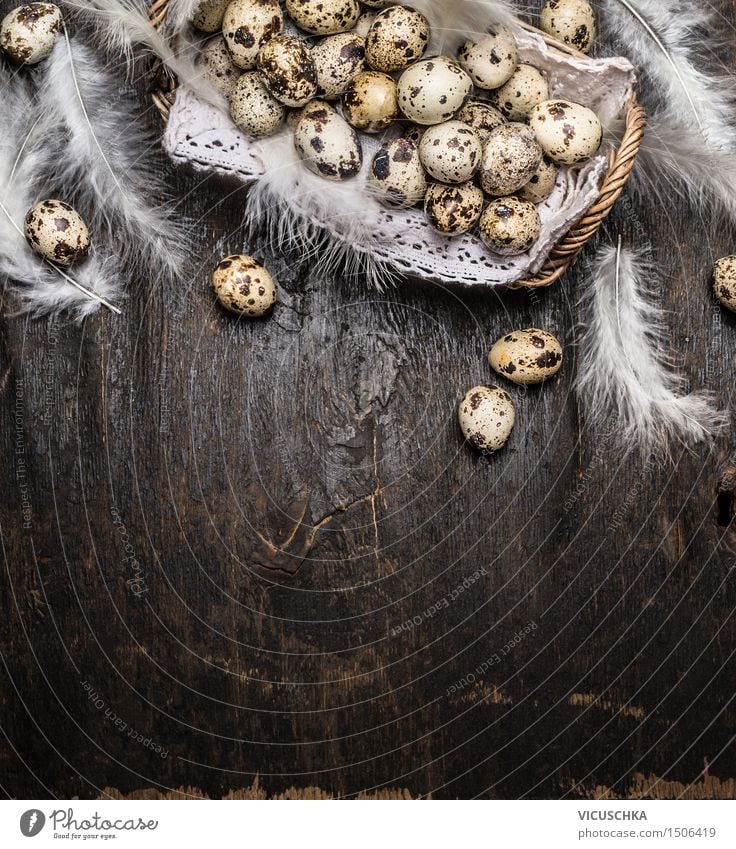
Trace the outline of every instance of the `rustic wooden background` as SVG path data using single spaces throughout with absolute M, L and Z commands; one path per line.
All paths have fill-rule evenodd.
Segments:
M 165 290 L 152 279 L 132 280 L 122 318 L 103 312 L 80 326 L 12 317 L 13 301 L 5 294 L 0 322 L 2 600 L 0 786 L 7 797 L 186 794 L 483 797 L 736 796 L 734 752 L 734 552 L 729 437 L 692 454 L 676 449 L 669 465 L 627 461 L 586 428 L 575 393 L 577 300 L 589 282 L 584 261 L 554 288 L 539 292 L 473 292 L 410 281 L 379 295 L 358 279 L 315 277 L 309 263 L 262 241 L 243 242 L 243 188 L 165 166 L 173 192 L 199 228 L 203 243 L 179 289 Z M 713 226 L 667 195 L 640 207 L 623 200 L 602 237 L 654 243 L 677 363 L 695 387 L 712 389 L 726 409 L 734 404 L 736 322 L 711 299 L 708 276 L 715 258 L 735 250 L 736 234 Z M 568 359 L 559 380 L 541 389 L 512 389 L 519 422 L 508 449 L 489 460 L 466 450 L 455 422 L 456 403 L 468 387 L 492 379 L 485 358 L 492 340 L 511 328 L 546 327 L 564 339 Z M 281 303 L 268 322 L 238 321 L 214 305 L 207 277 L 219 256 L 245 248 L 265 260 L 280 282 Z M 724 27 L 733 32 L 734 6 L 723 2 Z

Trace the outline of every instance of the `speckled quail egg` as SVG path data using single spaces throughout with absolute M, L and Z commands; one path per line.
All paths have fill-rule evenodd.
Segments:
M 380 9 L 386 6 L 391 0 L 361 0 L 364 5 L 373 9 Z
M 496 106 L 501 113 L 511 121 L 521 121 L 525 120 L 532 108 L 549 97 L 549 87 L 547 79 L 543 72 L 530 65 L 522 64 L 517 69 L 507 83 L 490 93 L 489 97 L 492 104 Z
M 477 89 L 495 90 L 507 82 L 519 65 L 519 55 L 516 40 L 512 32 L 506 26 L 497 26 L 477 41 L 467 40 L 458 51 L 458 61 L 470 76 Z
M 345 120 L 326 101 L 315 101 L 305 111 L 296 128 L 294 138 L 295 146 L 306 167 L 330 181 L 343 181 L 354 177 L 359 173 L 362 163 L 362 151 L 360 141 L 356 133 Z
M 282 32 L 284 22 L 283 15 L 278 0 L 233 0 L 227 8 L 223 20 L 223 36 L 235 64 L 244 69 L 252 69 L 256 67 L 259 52 L 263 44 Z
M 366 37 L 366 59 L 369 66 L 382 72 L 394 72 L 404 69 L 413 62 L 422 58 L 428 46 L 430 34 L 429 24 L 425 16 L 411 8 L 397 5 L 389 7 L 377 15 Z
M 63 18 L 59 7 L 51 3 L 35 2 L 15 8 L 5 16 L 0 24 L 0 47 L 15 64 L 35 65 L 50 55 L 63 29 Z
M 388 75 L 375 71 L 365 71 L 353 77 L 343 97 L 342 106 L 344 116 L 354 127 L 368 133 L 376 133 L 384 131 L 391 125 L 398 115 L 397 90 L 395 81 Z
M 214 290 L 218 300 L 227 310 L 251 318 L 259 318 L 264 316 L 276 305 L 277 295 L 275 283 L 270 273 L 252 257 L 247 255 L 232 255 L 222 260 L 213 272 L 212 281 Z
M 453 117 L 464 104 L 472 88 L 472 80 L 457 62 L 446 56 L 439 56 L 434 58 L 418 62 L 406 69 L 401 75 L 398 85 L 398 95 L 399 105 L 404 115 L 413 122 L 422 125 L 435 125 L 448 120 Z
M 562 347 L 555 336 L 545 331 L 536 328 L 516 331 L 497 340 L 490 351 L 488 359 L 491 367 L 500 375 L 519 385 L 533 385 L 541 383 L 555 376 L 562 367 L 563 355 Z
M 484 191 L 492 196 L 502 196 L 512 194 L 524 186 L 534 175 L 542 160 L 543 153 L 532 132 L 525 124 L 509 123 L 498 128 L 491 133 L 484 146 L 479 175 L 480 184 Z
M 264 45 L 259 53 L 257 66 L 266 87 L 273 96 L 282 103 L 293 108 L 303 106 L 316 96 L 317 90 L 317 75 L 311 52 L 302 40 L 282 35 L 273 38 Z
M 242 74 L 242 70 L 233 61 L 222 36 L 218 36 L 209 40 L 201 52 L 198 62 L 203 77 L 225 96 L 229 96 L 232 87 Z
M 432 184 L 427 191 L 424 204 L 425 213 L 430 224 L 435 230 L 444 235 L 460 235 L 466 233 L 477 223 L 483 210 L 484 200 L 483 192 L 471 181 L 456 185 L 445 185 L 438 183 Z
M 200 0 L 194 10 L 192 18 L 192 22 L 195 28 L 203 32 L 210 33 L 214 33 L 222 29 L 223 20 L 226 9 L 230 4 L 231 0 Z
M 318 96 L 327 99 L 342 96 L 352 79 L 365 68 L 365 48 L 364 39 L 352 33 L 342 33 L 325 38 L 312 48 L 312 57 L 317 74 Z
M 541 226 L 541 220 L 536 208 L 533 204 L 514 197 L 498 198 L 490 203 L 480 218 L 479 233 L 482 240 L 492 251 L 502 256 L 516 256 L 527 252 L 534 244 L 539 237 Z
M 468 392 L 460 403 L 458 411 L 458 421 L 463 434 L 468 443 L 478 452 L 494 452 L 500 450 L 508 442 L 515 424 L 515 408 L 509 395 L 501 388 L 490 386 L 476 386 Z
M 545 156 L 544 156 L 537 170 L 528 183 L 523 186 L 518 192 L 518 196 L 523 200 L 536 204 L 542 203 L 551 195 L 555 187 L 558 170 L 556 166 Z
M 58 199 L 48 199 L 35 204 L 27 213 L 25 219 L 25 235 L 33 250 L 47 259 L 61 266 L 68 266 L 88 254 L 90 246 L 90 235 L 87 227 L 81 216 L 72 206 Z
M 529 115 L 529 124 L 534 133 L 539 144 L 550 159 L 557 164 L 571 166 L 587 160 L 599 150 L 602 140 L 602 126 L 596 114 L 588 108 L 582 105 L 562 100 L 548 100 L 536 106 Z
M 369 184 L 382 202 L 389 206 L 397 208 L 409 208 L 423 199 L 427 189 L 427 179 L 419 157 L 418 147 L 413 141 L 400 137 L 386 142 L 374 157 L 368 177 Z
M 360 8 L 358 0 L 286 0 L 286 9 L 289 15 L 298 26 L 305 31 L 312 34 L 325 35 L 335 34 L 351 30 L 355 25 L 360 15 Z
M 299 121 L 313 110 L 320 112 L 325 108 L 326 103 L 322 100 L 314 100 L 300 108 L 289 110 L 287 116 L 287 124 L 292 131 L 295 131 Z
M 229 96 L 230 114 L 233 121 L 245 135 L 255 138 L 261 138 L 273 135 L 281 128 L 286 117 L 286 107 L 273 97 L 266 87 L 259 73 L 252 71 L 243 74 L 233 86 Z
M 736 256 L 729 256 L 718 260 L 715 265 L 713 277 L 714 291 L 717 298 L 721 304 L 730 310 L 736 312 Z
M 540 13 L 540 27 L 545 32 L 586 54 L 590 52 L 596 33 L 595 15 L 590 3 L 585 0 L 546 0 L 545 4 Z
M 458 184 L 468 181 L 480 166 L 483 150 L 479 137 L 471 127 L 460 121 L 454 120 L 429 127 L 422 137 L 419 147 L 419 154 L 423 166 L 434 179 L 444 183 Z
M 493 131 L 507 122 L 504 116 L 492 106 L 486 103 L 478 101 L 470 101 L 456 114 L 456 119 L 462 121 L 472 127 L 484 144 Z

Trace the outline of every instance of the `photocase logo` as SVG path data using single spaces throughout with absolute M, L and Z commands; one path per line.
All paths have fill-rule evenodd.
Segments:
M 40 833 L 45 824 L 45 816 L 43 812 L 37 809 L 31 809 L 22 814 L 20 821 L 20 829 L 22 834 L 27 837 L 34 837 Z

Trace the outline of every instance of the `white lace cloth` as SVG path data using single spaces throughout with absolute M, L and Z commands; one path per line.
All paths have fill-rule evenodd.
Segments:
M 602 151 L 581 169 L 560 169 L 554 193 L 538 207 L 542 221 L 541 237 L 530 252 L 519 257 L 503 258 L 493 254 L 474 234 L 450 238 L 435 233 L 429 226 L 421 208 L 402 211 L 383 209 L 366 190 L 365 177 L 381 140 L 375 136 L 361 134 L 365 162 L 362 173 L 349 183 L 352 196 L 359 196 L 360 223 L 345 224 L 345 213 L 345 184 L 339 186 L 312 174 L 299 162 L 286 130 L 276 138 L 252 141 L 238 131 L 227 115 L 199 100 L 188 88 L 179 88 L 165 134 L 165 147 L 174 161 L 237 176 L 247 183 L 270 182 L 277 171 L 279 202 L 289 206 L 290 219 L 295 214 L 328 231 L 345 248 L 408 274 L 443 282 L 470 285 L 498 285 L 512 283 L 540 270 L 553 246 L 596 200 L 600 184 L 608 166 L 606 154 Z M 597 112 L 604 126 L 610 125 L 623 111 L 634 86 L 634 70 L 627 60 L 620 58 L 579 60 L 547 45 L 541 37 L 520 29 L 517 34 L 522 61 L 547 70 L 552 95 L 584 104 Z

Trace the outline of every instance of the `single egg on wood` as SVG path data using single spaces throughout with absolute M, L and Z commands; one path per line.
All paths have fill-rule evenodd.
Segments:
M 508 442 L 515 424 L 515 408 L 510 396 L 502 389 L 492 386 L 477 386 L 470 390 L 459 404 L 458 415 L 459 424 L 466 441 L 478 452 L 497 452 Z
M 557 374 L 562 367 L 563 357 L 563 349 L 556 337 L 546 331 L 534 328 L 516 331 L 501 338 L 492 347 L 488 357 L 490 366 L 500 375 L 519 385 L 535 385 L 545 382 Z
M 714 291 L 717 298 L 723 306 L 732 311 L 736 312 L 736 256 L 729 256 L 719 259 L 715 264 L 713 276 Z
M 590 53 L 596 34 L 596 28 L 595 15 L 591 4 L 585 0 L 546 0 L 540 14 L 540 28 L 550 35 L 586 54 Z
M 515 256 L 523 254 L 530 250 L 539 237 L 541 229 L 541 219 L 534 205 L 515 197 L 505 197 L 490 203 L 480 218 L 479 233 L 482 240 L 491 250 L 502 256 Z
M 61 266 L 69 266 L 74 262 L 88 254 L 90 247 L 90 235 L 87 227 L 81 216 L 73 207 L 61 200 L 55 199 L 48 199 L 35 204 L 27 213 L 25 219 L 25 235 L 33 250 L 47 259 Z
M 60 8 L 52 3 L 36 2 L 15 8 L 4 17 L 0 23 L 0 46 L 13 63 L 20 65 L 35 65 L 50 55 L 63 29 L 63 18 Z
M 603 133 L 601 124 L 596 114 L 590 109 L 582 105 L 563 100 L 548 100 L 534 107 L 529 115 L 529 124 L 540 146 L 551 160 L 557 164 L 572 166 L 590 159 L 601 147 Z
M 264 266 L 248 255 L 232 255 L 222 260 L 213 272 L 212 281 L 213 287 L 218 300 L 225 308 L 231 312 L 251 318 L 259 318 L 265 316 L 277 302 L 277 292 L 275 283 L 271 275 Z

